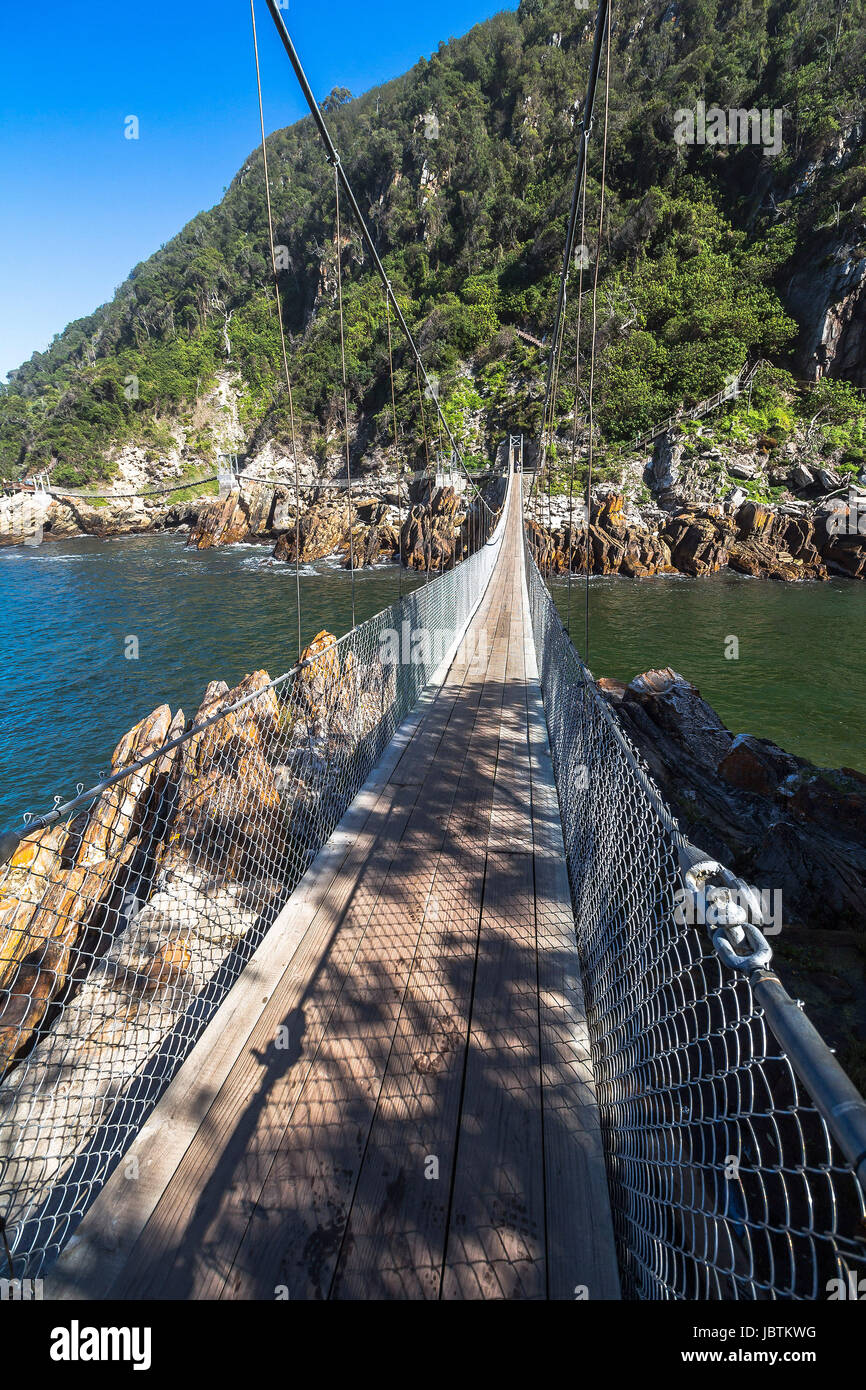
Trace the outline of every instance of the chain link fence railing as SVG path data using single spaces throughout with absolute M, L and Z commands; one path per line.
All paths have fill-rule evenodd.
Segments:
M 164 705 L 129 731 L 114 752 L 111 775 L 67 805 L 0 839 L 0 1218 L 6 1227 L 0 1245 L 0 1278 L 33 1279 L 50 1263 L 135 1134 L 435 672 L 459 639 L 490 578 L 502 541 L 502 514 L 484 505 L 471 525 L 480 542 L 472 555 L 339 639 L 319 633 L 295 668 L 272 681 L 264 670 L 249 675 L 234 689 L 212 682 L 191 728 Z
M 526 570 L 535 645 L 561 809 L 624 1296 L 637 1299 L 817 1299 L 862 1297 L 866 1287 L 866 1230 L 862 1181 L 866 1175 L 866 1105 L 768 965 L 770 952 L 759 930 L 731 902 L 748 900 L 748 887 L 688 845 L 573 646 L 527 543 Z M 729 935 L 752 948 L 747 956 L 731 950 Z

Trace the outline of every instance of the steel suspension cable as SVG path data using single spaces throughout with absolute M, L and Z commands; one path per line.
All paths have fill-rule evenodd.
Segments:
M 545 482 L 547 497 L 547 518 L 548 536 L 550 540 L 549 560 L 547 566 L 548 575 L 553 571 L 553 558 L 552 497 L 552 482 L 551 473 L 555 443 L 555 435 L 553 419 L 558 388 L 559 368 L 558 364 L 562 341 L 553 348 L 556 363 L 545 436 L 547 441 L 544 452 L 544 456 L 546 460 L 545 471 Z
M 562 345 L 564 340 L 566 320 L 565 307 L 567 303 L 567 283 L 563 293 L 563 312 L 560 324 L 559 339 L 555 349 L 555 364 L 553 384 L 551 392 L 549 415 L 547 425 L 549 440 L 548 448 L 552 456 L 555 448 L 556 430 L 555 421 L 559 387 Z M 553 458 L 546 468 L 546 478 L 548 509 L 548 530 L 552 535 L 552 472 Z
M 351 577 L 352 628 L 356 626 L 355 601 L 354 523 L 352 513 L 353 503 L 349 429 L 347 382 L 341 261 L 342 256 L 340 201 L 340 185 L 337 168 L 335 169 L 336 229 L 336 251 L 342 385 L 345 452 L 347 475 L 347 512 L 349 532 L 349 553 Z
M 444 453 L 441 426 L 441 422 L 437 414 L 436 419 L 438 443 L 438 454 L 435 472 L 442 468 L 444 476 Z M 432 528 L 431 530 L 431 540 L 432 538 Z
M 587 556 L 585 586 L 584 639 L 583 663 L 587 667 L 589 663 L 589 599 L 590 585 L 589 544 L 591 509 L 594 438 L 594 391 L 597 323 L 597 292 L 605 207 L 607 147 L 609 112 L 611 40 L 611 24 L 610 5 L 607 11 L 607 29 L 604 116 L 600 194 L 596 255 L 593 277 L 591 346 L 588 410 L 589 424 L 587 485 L 586 500 L 587 528 Z
M 295 564 L 298 660 L 300 660 L 302 649 L 301 601 L 299 568 L 300 562 L 300 495 L 292 385 L 288 364 L 276 259 L 270 191 L 259 57 L 255 17 L 254 0 L 250 0 L 250 4 L 262 146 L 263 166 L 270 250 L 277 318 L 280 336 L 282 360 L 289 401 L 295 484 Z
M 427 552 L 426 582 L 429 584 L 432 561 L 433 535 L 433 480 L 430 476 L 430 461 L 426 419 L 423 401 L 423 396 L 417 362 L 416 363 L 416 381 L 418 394 L 424 444 L 426 477 L 428 497 L 428 510 L 429 540 Z
M 574 475 L 577 447 L 577 417 L 580 386 L 580 341 L 582 322 L 583 281 L 586 213 L 586 160 L 584 160 L 582 178 L 581 203 L 581 228 L 579 274 L 577 304 L 577 322 L 575 340 L 575 393 L 574 397 L 572 443 L 569 480 L 569 544 L 568 563 L 567 632 L 571 639 L 573 526 L 573 499 Z M 590 541 L 589 516 L 587 512 L 585 519 L 584 564 L 588 567 Z
M 282 16 L 278 0 L 265 0 L 281 41 L 293 68 L 312 116 L 324 145 L 329 162 L 333 165 L 368 252 L 389 296 L 397 319 L 415 360 L 416 369 L 423 377 L 427 387 L 431 384 L 413 336 L 400 307 L 385 269 L 342 164 L 320 107 L 316 101 L 299 57 Z M 452 431 L 441 409 L 438 399 L 431 390 L 439 417 L 467 479 L 475 486 Z M 480 500 L 492 518 L 494 513 L 478 490 Z

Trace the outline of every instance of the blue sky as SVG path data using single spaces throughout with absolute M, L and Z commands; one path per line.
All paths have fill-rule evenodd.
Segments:
M 167 241 L 197 212 L 214 204 L 259 138 L 249 0 L 218 0 L 210 5 L 152 0 L 145 5 L 92 3 L 8 7 L 4 19 L 4 53 L 0 65 L 0 127 L 2 183 L 0 198 L 0 379 L 34 351 L 44 349 L 56 333 L 109 298 L 134 265 Z M 402 72 L 446 40 L 508 5 L 484 0 L 438 0 L 428 5 L 382 0 L 373 8 L 351 0 L 333 0 L 327 5 L 291 0 L 283 13 L 317 98 L 342 84 L 356 95 Z M 297 120 L 306 109 L 263 0 L 255 0 L 268 131 Z M 140 139 L 124 139 L 124 120 L 131 114 L 139 117 Z

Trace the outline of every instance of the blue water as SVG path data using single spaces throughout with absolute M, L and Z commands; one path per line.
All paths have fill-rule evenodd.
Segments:
M 241 545 L 199 552 L 185 549 L 185 534 L 166 533 L 101 541 L 90 538 L 0 550 L 0 680 L 0 828 L 17 822 L 24 812 L 49 810 L 56 794 L 68 800 L 80 780 L 89 786 L 108 765 L 115 745 L 130 726 L 164 702 L 193 716 L 210 679 L 222 679 L 232 686 L 248 672 L 262 667 L 273 677 L 290 668 L 297 658 L 297 616 L 294 566 L 269 563 L 270 547 Z M 323 627 L 339 635 L 352 626 L 351 576 L 329 561 L 305 567 L 301 574 L 302 641 L 306 642 Z M 398 567 L 388 564 L 355 574 L 356 618 L 360 621 L 390 604 L 398 597 Z M 138 659 L 127 659 L 128 637 L 138 638 Z M 403 571 L 403 590 L 422 581 Z
M 269 548 L 244 545 L 199 552 L 185 549 L 183 534 L 163 534 L 101 542 L 90 538 L 0 551 L 0 826 L 16 823 L 24 811 L 47 811 L 56 795 L 68 800 L 79 781 L 89 785 L 108 764 L 113 748 L 128 728 L 162 702 L 193 715 L 211 678 L 234 684 L 252 669 L 265 668 L 273 677 L 292 666 L 297 648 L 294 569 L 268 564 Z M 866 682 L 866 585 L 842 582 L 789 586 L 722 574 L 706 580 L 666 578 L 640 583 L 614 577 L 591 581 L 590 664 L 595 674 L 627 679 L 651 666 L 673 666 L 696 683 L 732 729 L 768 737 L 821 765 L 866 767 L 863 732 Z M 324 627 L 339 635 L 351 626 L 351 576 L 328 561 L 302 571 L 303 641 Z M 356 574 L 356 616 L 359 622 L 397 598 L 398 567 L 386 565 Z M 583 590 L 577 583 L 572 590 L 572 632 L 579 646 L 583 641 Z M 554 588 L 564 617 L 568 606 L 567 587 L 559 582 Z M 739 637 L 739 659 L 724 657 L 729 636 Z M 138 638 L 138 660 L 125 659 L 128 637 Z M 404 589 L 420 581 L 403 572 Z

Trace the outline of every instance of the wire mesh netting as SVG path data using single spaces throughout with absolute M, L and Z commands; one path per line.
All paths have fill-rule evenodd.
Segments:
M 684 921 L 677 827 L 658 807 L 656 791 L 574 647 L 527 544 L 526 569 L 534 638 L 559 796 L 582 968 L 618 1255 L 625 1297 L 641 1299 L 819 1299 L 852 1297 L 866 1274 L 866 1231 L 863 1192 L 755 999 L 749 979 L 723 966 L 703 928 Z
M 274 680 L 257 670 L 232 690 L 212 682 L 190 729 L 164 705 L 129 731 L 113 753 L 112 774 L 68 816 L 24 834 L 0 875 L 0 1215 L 5 1220 L 12 1279 L 36 1278 L 54 1258 L 338 822 L 440 663 L 447 657 L 484 592 L 501 545 L 502 525 L 485 505 L 473 519 L 476 552 L 336 641 L 324 632 L 314 639 L 297 667 Z

